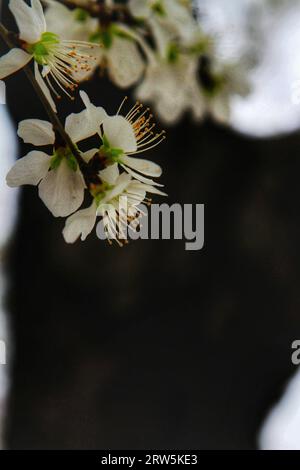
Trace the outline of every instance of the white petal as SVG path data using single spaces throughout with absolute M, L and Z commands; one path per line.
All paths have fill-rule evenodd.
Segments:
M 160 186 L 160 187 L 163 186 L 163 185 L 156 182 L 151 179 L 144 177 L 138 173 L 135 172 L 125 165 L 122 164 L 121 166 L 134 178 L 137 180 L 149 185 Z
M 151 13 L 151 9 L 149 8 L 148 3 L 146 0 L 130 0 L 128 6 L 132 15 L 137 18 L 145 18 L 149 17 Z
M 119 174 L 118 164 L 116 163 L 114 164 L 109 166 L 105 169 L 99 172 L 100 179 L 107 183 L 113 185 L 115 184 L 118 178 L 120 173 Z
M 172 34 L 170 37 L 170 31 L 164 26 L 167 26 L 162 24 L 156 19 L 158 18 L 150 18 L 149 20 L 149 24 L 152 30 L 152 34 L 153 34 L 160 57 L 164 58 L 165 60 L 168 47 L 169 45 L 172 40 Z
M 116 85 L 122 88 L 127 88 L 131 86 L 139 80 L 145 68 L 145 64 L 137 47 L 134 41 L 131 40 L 114 37 L 112 46 L 109 50 L 107 56 L 109 68 L 109 73 L 112 80 Z
M 66 120 L 65 127 L 66 131 L 75 143 L 79 142 L 92 136 L 99 133 L 100 127 L 104 120 L 107 116 L 107 114 L 103 108 L 94 106 L 90 101 L 87 94 L 81 91 L 80 95 L 87 109 L 79 113 L 69 115 Z
M 130 183 L 131 179 L 130 175 L 126 174 L 127 173 L 122 173 L 119 177 L 114 188 L 110 191 L 108 191 L 106 195 L 103 199 L 100 205 L 108 203 L 113 199 L 119 196 L 123 193 Z
M 99 150 L 98 148 L 94 148 L 94 149 L 89 150 L 85 152 L 82 152 L 82 156 L 85 162 L 88 163 L 95 155 L 95 154 L 99 152 Z
M 0 80 L 10 75 L 19 70 L 27 64 L 32 58 L 32 56 L 21 49 L 16 48 L 11 50 L 6 54 L 0 57 Z
M 27 155 L 23 158 L 19 159 L 7 175 L 6 180 L 8 186 L 13 187 L 17 187 L 23 185 L 36 185 L 46 176 L 50 166 L 51 157 L 43 152 L 37 151 L 32 151 Z
M 75 173 L 69 166 L 64 158 L 58 168 L 50 171 L 42 181 L 39 186 L 39 195 L 46 206 L 55 217 L 65 217 L 76 211 L 81 205 L 83 201 L 85 184 L 81 173 L 79 169 Z
M 93 75 L 96 69 L 101 63 L 104 55 L 102 47 L 98 44 L 94 43 L 93 48 L 88 57 L 85 58 L 85 63 L 86 67 L 83 68 L 79 67 L 77 69 L 73 69 L 72 75 L 75 81 L 80 83 L 89 80 Z M 86 48 L 77 48 L 79 54 L 81 53 L 86 54 Z M 74 35 L 72 39 L 74 41 Z M 88 41 L 88 38 L 85 39 Z
M 49 122 L 37 119 L 28 119 L 20 122 L 18 128 L 18 136 L 23 139 L 24 142 L 39 146 L 48 145 L 54 144 L 55 140 L 55 135 L 52 124 Z
M 97 212 L 97 208 L 94 202 L 89 208 L 78 211 L 67 219 L 63 233 L 64 238 L 67 243 L 74 243 L 80 236 L 82 241 L 84 241 L 94 228 L 96 222 Z
M 83 22 L 77 21 L 76 16 L 76 10 L 71 10 L 62 4 L 55 1 L 47 0 L 47 8 L 45 12 L 45 16 L 47 25 L 47 30 L 57 34 L 64 39 L 84 41 L 88 41 L 90 34 L 97 31 L 98 25 L 98 19 L 89 17 Z
M 42 6 L 39 0 L 31 0 L 31 8 L 26 4 L 24 0 L 10 0 L 9 7 L 14 16 L 20 32 L 20 38 L 28 43 L 32 44 L 39 41 L 41 36 L 46 30 L 46 24 Z
M 209 106 L 212 117 L 218 122 L 223 123 L 221 124 L 226 124 L 229 122 L 230 116 L 230 108 L 229 99 L 225 96 L 220 95 L 212 99 L 212 101 Z
M 149 193 L 157 194 L 163 196 L 167 196 L 167 194 L 161 191 L 157 188 L 152 186 L 153 185 L 148 185 L 137 181 L 133 181 L 130 185 L 130 190 L 131 192 L 135 192 L 135 190 L 139 190 L 141 188 L 145 191 Z
M 111 147 L 123 149 L 124 153 L 133 152 L 137 151 L 137 145 L 135 136 L 133 128 L 129 122 L 122 116 L 117 116 L 107 117 L 103 123 L 104 132 L 109 142 Z
M 162 173 L 162 170 L 160 166 L 153 162 L 148 160 L 137 158 L 129 157 L 125 155 L 122 158 L 122 163 L 131 168 L 147 176 L 154 177 L 160 177 Z
M 75 18 L 74 11 L 70 10 L 64 5 L 55 1 L 51 1 L 47 0 L 47 8 L 45 12 L 45 17 L 47 26 L 47 30 L 59 35 L 64 39 L 72 39 L 68 34 L 70 29 L 72 25 L 75 21 L 74 16 Z M 78 39 L 74 37 L 73 39 Z
M 37 63 L 36 62 L 34 63 L 35 77 L 38 84 L 42 90 L 44 94 L 52 108 L 55 113 L 57 113 L 57 109 L 54 101 L 51 96 L 50 92 L 43 79 L 40 73 L 39 68 Z

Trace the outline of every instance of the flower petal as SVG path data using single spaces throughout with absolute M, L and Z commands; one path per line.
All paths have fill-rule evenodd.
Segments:
M 138 173 L 135 172 L 125 165 L 121 164 L 121 165 L 132 177 L 141 182 L 146 184 L 151 185 L 162 187 L 163 185 L 156 182 L 151 179 L 144 177 Z
M 99 172 L 99 175 L 102 181 L 106 182 L 109 184 L 114 185 L 116 182 L 118 178 L 120 173 L 119 174 L 118 164 L 116 163 L 114 164 L 109 166 L 105 169 Z
M 41 36 L 46 30 L 46 23 L 44 15 L 42 6 L 39 0 L 31 0 L 31 8 L 26 4 L 24 0 L 10 0 L 9 7 L 14 16 L 20 32 L 20 38 L 30 44 L 38 42 Z
M 55 140 L 55 135 L 52 124 L 49 122 L 37 119 L 28 119 L 20 122 L 18 128 L 18 135 L 25 143 L 29 143 L 37 146 L 50 145 L 54 144 Z
M 230 116 L 230 105 L 229 98 L 226 97 L 221 95 L 214 98 L 209 105 L 209 109 L 211 114 L 216 121 L 222 124 L 226 124 L 229 122 Z
M 106 111 L 101 107 L 97 107 L 93 105 L 90 101 L 88 96 L 85 92 L 81 91 L 80 95 L 87 109 L 79 113 L 74 113 L 68 116 L 66 120 L 65 127 L 66 131 L 73 141 L 76 143 L 92 136 L 99 133 L 100 127 L 107 115 Z
M 122 116 L 114 116 L 108 117 L 104 120 L 103 125 L 104 133 L 108 140 L 111 147 L 123 149 L 124 153 L 133 152 L 137 151 L 137 144 L 136 139 L 133 128 L 129 122 Z
M 137 18 L 148 18 L 151 14 L 151 10 L 149 6 L 148 2 L 139 0 L 130 0 L 128 6 L 132 15 Z
M 36 80 L 38 83 L 48 101 L 52 108 L 55 113 L 57 113 L 57 109 L 54 101 L 51 96 L 50 92 L 43 79 L 40 73 L 39 68 L 37 63 L 35 61 L 34 65 L 35 75 Z
M 74 243 L 80 236 L 82 241 L 84 241 L 94 228 L 96 222 L 97 212 L 97 208 L 94 201 L 90 207 L 79 211 L 74 214 L 67 219 L 63 232 L 63 235 L 67 243 Z
M 71 10 L 64 5 L 55 1 L 47 0 L 47 8 L 45 12 L 45 16 L 47 25 L 47 30 L 59 35 L 62 39 L 69 40 L 89 41 L 89 36 L 98 29 L 98 19 L 89 16 L 83 21 L 78 21 L 76 15 L 76 10 Z
M 4 55 L 0 57 L 0 80 L 10 75 L 19 70 L 27 64 L 32 58 L 32 56 L 21 49 L 15 48 Z
M 122 88 L 127 88 L 131 86 L 139 80 L 145 68 L 144 62 L 134 41 L 132 40 L 114 37 L 112 46 L 109 50 L 107 57 L 109 68 L 109 73 L 112 80 L 116 85 Z
M 75 173 L 69 166 L 64 158 L 57 169 L 51 170 L 39 185 L 39 195 L 46 206 L 55 217 L 65 217 L 76 211 L 81 205 L 83 203 L 85 183 L 79 168 Z
M 119 177 L 115 184 L 114 188 L 110 191 L 107 192 L 105 197 L 103 198 L 99 207 L 104 204 L 108 203 L 113 199 L 119 196 L 123 193 L 130 183 L 131 179 L 130 175 L 126 174 L 127 173 L 122 173 Z
M 18 160 L 12 168 L 7 175 L 6 180 L 7 184 L 11 187 L 17 187 L 23 185 L 36 185 L 46 176 L 50 166 L 51 157 L 43 152 L 37 151 L 33 151 L 24 157 Z
M 127 166 L 147 176 L 154 177 L 160 177 L 162 173 L 162 170 L 160 166 L 153 162 L 148 160 L 137 158 L 129 157 L 125 155 L 122 158 L 122 163 L 123 163 Z
M 99 149 L 96 148 L 83 152 L 81 154 L 85 162 L 88 163 L 99 151 Z
M 151 193 L 163 196 L 167 196 L 167 194 L 161 191 L 157 188 L 150 185 L 145 184 L 138 181 L 132 181 L 132 183 L 130 185 L 130 191 L 134 193 L 137 190 L 142 189 L 148 193 Z

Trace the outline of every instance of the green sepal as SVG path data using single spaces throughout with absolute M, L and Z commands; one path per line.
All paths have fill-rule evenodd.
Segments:
M 26 48 L 27 52 L 33 55 L 36 62 L 41 65 L 45 65 L 47 62 L 46 58 L 49 54 L 49 47 L 59 43 L 59 37 L 55 34 L 50 32 L 46 32 L 41 35 L 41 40 L 33 44 L 28 44 Z
M 116 24 L 112 24 L 110 27 L 110 30 L 111 34 L 120 38 L 132 41 L 134 41 L 134 40 L 131 35 L 117 26 Z
M 63 158 L 63 157 L 59 152 L 55 152 L 50 162 L 50 169 L 53 170 L 57 169 L 59 166 Z
M 66 157 L 67 165 L 68 163 L 69 168 L 75 172 L 77 171 L 78 167 L 78 163 L 75 156 L 71 153 L 69 153 Z
M 45 32 L 41 35 L 41 39 L 39 42 L 54 44 L 58 44 L 60 42 L 59 37 L 57 34 L 50 32 Z
M 100 148 L 100 153 L 108 159 L 116 163 L 120 162 L 120 156 L 124 154 L 124 153 L 123 149 L 119 148 L 115 148 L 111 147 L 106 135 L 104 134 L 103 133 L 102 140 L 103 144 Z
M 166 11 L 161 1 L 159 0 L 157 0 L 151 7 L 152 11 L 158 15 L 161 16 L 166 16 Z
M 201 55 L 205 53 L 209 47 L 209 40 L 205 38 L 201 41 L 199 41 L 188 48 L 188 51 L 190 54 Z
M 109 27 L 108 29 L 102 30 L 104 31 L 99 30 L 89 36 L 89 41 L 94 43 L 101 44 L 103 45 L 105 49 L 109 49 L 112 45 L 113 41 L 113 36 L 111 31 Z
M 73 154 L 69 149 L 64 147 L 57 148 L 51 160 L 50 165 L 51 170 L 57 169 L 61 163 L 63 159 L 66 159 L 67 164 L 72 171 L 76 172 L 78 168 L 78 163 L 75 156 Z
M 76 8 L 74 11 L 75 20 L 82 23 L 86 22 L 89 17 L 89 13 L 85 10 L 81 8 Z
M 167 52 L 167 59 L 169 63 L 174 64 L 178 61 L 180 52 L 179 48 L 176 44 L 172 43 L 170 44 L 169 44 Z
M 107 192 L 113 189 L 114 186 L 111 185 L 106 182 L 102 182 L 102 183 L 98 185 L 93 187 L 90 191 L 91 196 L 92 195 L 97 206 L 98 207 L 103 199 L 105 198 Z

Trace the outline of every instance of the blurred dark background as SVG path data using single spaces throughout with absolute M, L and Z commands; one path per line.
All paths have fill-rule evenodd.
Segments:
M 280 395 L 287 380 L 296 369 L 291 363 L 291 342 L 300 336 L 300 293 L 299 206 L 300 134 L 270 139 L 251 139 L 208 121 L 197 126 L 187 116 L 178 126 L 168 129 L 167 141 L 153 152 L 152 158 L 164 167 L 163 182 L 169 195 L 168 203 L 205 203 L 205 247 L 199 252 L 185 252 L 184 241 L 137 241 L 124 248 L 110 247 L 92 234 L 85 243 L 66 245 L 61 234 L 64 221 L 52 217 L 38 197 L 36 188 L 26 187 L 21 193 L 18 222 L 6 262 L 10 283 L 7 300 L 15 345 L 15 356 L 6 430 L 6 447 L 14 449 L 88 449 L 253 449 L 257 447 L 257 432 L 266 413 Z M 22 73 L 8 79 L 8 106 L 15 123 L 25 118 L 47 118 Z M 103 79 L 84 86 L 96 103 L 105 107 L 110 112 L 116 110 L 124 94 Z M 81 107 L 79 101 L 75 106 L 65 101 L 66 114 Z M 20 144 L 20 157 L 31 148 Z

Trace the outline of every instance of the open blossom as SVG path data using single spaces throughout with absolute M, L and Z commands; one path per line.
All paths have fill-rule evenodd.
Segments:
M 165 31 L 174 38 L 179 38 L 184 43 L 189 43 L 199 30 L 199 26 L 193 16 L 191 0 L 129 0 L 129 7 L 132 14 L 137 18 L 147 20 L 152 28 L 160 29 L 162 34 Z
M 89 74 L 92 64 L 96 59 L 94 50 L 97 49 L 97 45 L 82 41 L 65 40 L 60 38 L 60 36 L 48 30 L 42 6 L 39 0 L 31 0 L 31 6 L 27 5 L 24 0 L 10 0 L 9 7 L 14 16 L 19 29 L 20 48 L 14 48 L 0 58 L 0 80 L 15 72 L 23 67 L 33 59 L 34 60 L 35 76 L 44 93 L 48 99 L 54 110 L 56 110 L 55 103 L 52 98 L 49 90 L 59 97 L 61 91 L 70 96 L 70 92 L 77 86 L 77 77 L 82 77 Z M 42 67 L 42 72 L 38 69 Z
M 198 62 L 197 58 L 184 54 L 180 54 L 175 60 L 167 61 L 158 57 L 151 61 L 148 66 L 144 79 L 135 91 L 136 97 L 142 101 L 152 103 L 161 120 L 169 124 L 175 123 L 186 111 L 191 111 L 195 119 L 199 120 L 203 117 L 205 110 L 205 102 L 198 77 Z
M 91 17 L 87 10 L 80 8 L 71 9 L 55 0 L 47 0 L 45 14 L 46 23 L 49 30 L 58 35 L 63 39 L 67 39 L 83 41 L 88 41 L 89 37 L 97 31 L 99 22 L 97 18 Z M 85 5 L 89 5 L 87 1 Z
M 92 231 L 96 223 L 98 215 L 102 217 L 103 225 L 107 235 L 108 240 L 116 240 L 121 246 L 126 236 L 126 229 L 134 230 L 138 227 L 140 213 L 139 204 L 146 200 L 146 193 L 152 193 L 166 195 L 153 186 L 134 180 L 129 174 L 125 173 L 120 174 L 117 163 L 109 166 L 98 173 L 101 180 L 101 185 L 97 191 L 90 207 L 79 211 L 69 217 L 66 222 L 63 235 L 67 243 L 73 243 L 80 237 L 83 242 Z
M 97 216 L 101 216 L 109 239 L 119 240 L 122 227 L 130 225 L 131 229 L 136 222 L 139 211 L 136 207 L 146 199 L 146 193 L 165 195 L 157 186 L 162 186 L 150 178 L 161 176 L 162 171 L 160 166 L 150 161 L 133 156 L 157 146 L 164 138 L 164 132 L 158 133 L 153 132 L 155 124 L 151 123 L 152 119 L 148 109 L 144 109 L 140 103 L 136 103 L 126 116 L 121 116 L 122 103 L 117 114 L 109 117 L 106 113 L 97 115 L 98 109 L 91 104 L 84 93 L 80 92 L 87 110 L 91 109 L 89 114 L 93 116 L 93 133 L 97 133 L 101 137 L 102 145 L 98 148 L 97 156 L 106 168 L 98 172 L 98 182 L 93 183 L 89 190 L 94 200 L 92 205 L 75 213 L 67 220 L 63 234 L 67 243 L 74 243 L 80 236 L 83 241 L 93 229 L 96 222 Z M 126 211 L 120 211 L 120 200 L 126 198 Z M 120 175 L 120 169 L 126 170 Z
M 149 108 L 144 109 L 142 104 L 137 102 L 132 109 L 128 112 L 126 116 L 121 116 L 119 113 L 114 116 L 107 116 L 103 121 L 99 134 L 102 140 L 102 145 L 100 149 L 100 154 L 110 163 L 117 163 L 135 178 L 146 184 L 159 185 L 147 177 L 160 177 L 162 172 L 161 167 L 153 162 L 139 157 L 134 156 L 145 152 L 159 145 L 165 138 L 165 131 L 154 133 L 155 123 L 152 123 L 153 116 L 149 113 Z
M 122 88 L 130 87 L 140 79 L 145 68 L 145 64 L 137 46 L 136 42 L 130 33 L 130 28 L 125 28 L 120 24 L 112 22 L 106 26 L 101 25 L 97 18 L 92 18 L 86 10 L 79 8 L 72 10 L 57 2 L 48 0 L 49 6 L 46 11 L 45 18 L 50 29 L 64 39 L 69 39 L 87 41 L 91 41 L 104 47 L 98 47 L 95 52 L 96 60 L 90 71 L 92 74 L 97 66 L 107 71 L 110 78 L 116 85 Z
M 238 96 L 243 97 L 247 96 L 251 90 L 249 78 L 249 62 L 242 60 L 232 64 L 223 62 L 215 59 L 211 56 L 207 55 L 202 57 L 199 69 L 199 74 L 204 101 L 205 110 L 205 114 L 211 117 L 216 121 L 222 124 L 229 124 L 231 113 L 231 107 L 233 99 Z
M 19 159 L 7 175 L 7 184 L 12 187 L 24 185 L 37 185 L 39 189 L 39 196 L 55 217 L 65 217 L 77 210 L 81 205 L 84 198 L 85 182 L 75 157 L 69 148 L 61 146 L 56 146 L 55 135 L 52 125 L 48 122 L 36 119 L 31 119 L 20 122 L 18 130 L 18 134 L 25 143 L 30 143 L 36 146 L 54 146 L 51 156 L 42 151 L 34 150 L 24 157 Z M 78 114 L 72 114 L 67 118 L 65 127 L 66 131 L 75 144 L 97 133 L 94 122 L 99 123 L 106 114 L 103 108 L 96 108 L 88 100 L 86 109 Z M 87 162 L 97 150 L 92 150 L 81 154 L 83 159 Z
M 97 33 L 92 37 L 94 41 L 99 42 L 104 45 L 99 52 L 99 64 L 102 69 L 107 69 L 109 77 L 115 84 L 121 88 L 128 88 L 137 82 L 141 77 L 145 68 L 145 63 L 133 38 L 128 33 L 124 33 L 123 28 L 114 23 L 104 30 L 99 28 Z
M 140 43 L 147 57 L 148 63 L 143 80 L 137 87 L 135 93 L 136 97 L 144 102 L 149 102 L 153 105 L 161 120 L 169 124 L 175 123 L 186 111 L 191 111 L 195 119 L 200 120 L 205 114 L 205 99 L 202 92 L 198 75 L 199 67 L 199 57 L 208 46 L 207 39 L 202 33 L 192 14 L 189 2 L 183 2 L 179 0 L 163 0 L 155 1 L 147 0 L 139 1 L 131 0 L 130 7 L 135 16 L 141 16 L 146 19 L 150 27 L 155 45 L 155 49 L 150 48 L 146 43 Z M 184 33 L 188 31 L 189 35 Z

